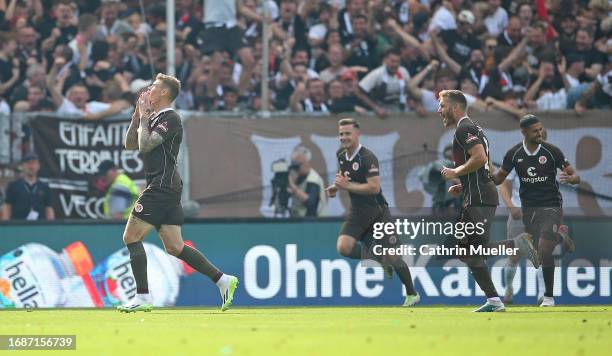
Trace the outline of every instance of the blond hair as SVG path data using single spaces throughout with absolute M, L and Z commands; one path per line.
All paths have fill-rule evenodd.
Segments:
M 338 126 L 352 125 L 355 128 L 359 129 L 360 127 L 359 123 L 356 119 L 352 118 L 343 118 L 338 121 Z
M 444 90 L 439 93 L 439 95 L 440 99 L 445 98 L 452 104 L 458 104 L 464 112 L 467 108 L 467 101 L 465 96 L 462 91 L 458 90 Z
M 156 76 L 156 80 L 159 80 L 169 91 L 169 96 L 170 102 L 173 102 L 179 94 L 181 87 L 181 83 L 176 77 L 160 73 Z

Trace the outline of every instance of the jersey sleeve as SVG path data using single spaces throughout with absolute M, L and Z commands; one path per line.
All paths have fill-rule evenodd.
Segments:
M 363 168 L 365 171 L 365 177 L 368 178 L 372 177 L 379 176 L 379 164 L 378 160 L 376 156 L 372 154 L 368 154 L 363 156 Z
M 463 147 L 466 152 L 476 145 L 480 144 L 484 146 L 482 140 L 478 136 L 478 132 L 476 128 L 472 126 L 468 125 L 462 125 L 457 128 L 456 137 L 461 146 Z
M 511 149 L 504 156 L 501 168 L 505 171 L 509 173 L 514 169 L 514 163 L 513 161 L 514 151 L 515 150 Z
M 164 115 L 160 118 L 160 122 L 153 128 L 153 132 L 157 132 L 159 134 L 163 137 L 164 141 L 174 136 L 175 132 L 180 128 L 180 124 L 178 116 L 179 115 L 173 114 L 169 115 Z
M 555 161 L 556 168 L 557 168 L 561 170 L 566 169 L 564 168 L 570 165 L 570 164 L 566 157 L 565 157 L 563 153 L 558 147 L 552 146 L 551 148 L 551 152 Z

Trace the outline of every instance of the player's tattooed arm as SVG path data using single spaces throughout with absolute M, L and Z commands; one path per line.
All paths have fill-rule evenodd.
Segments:
M 163 137 L 158 133 L 149 129 L 149 125 L 150 117 L 147 115 L 145 115 L 140 118 L 140 123 L 138 131 L 138 148 L 141 153 L 146 153 L 151 151 L 157 146 L 163 142 Z
M 132 120 L 128 128 L 124 143 L 126 149 L 130 150 L 134 150 L 138 149 L 138 135 L 139 119 L 135 113 L 132 118 Z

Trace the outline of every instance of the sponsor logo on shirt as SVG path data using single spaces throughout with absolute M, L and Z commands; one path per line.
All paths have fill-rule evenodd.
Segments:
M 377 168 L 373 163 L 370 167 L 369 171 L 370 173 L 379 172 L 378 166 Z

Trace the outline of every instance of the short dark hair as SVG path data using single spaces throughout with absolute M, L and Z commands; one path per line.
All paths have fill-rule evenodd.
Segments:
M 358 19 L 362 19 L 367 22 L 368 19 L 367 16 L 366 16 L 362 14 L 358 14 L 356 15 L 351 17 L 351 22 L 353 22 L 353 21 Z
M 439 95 L 440 99 L 445 98 L 446 98 L 453 104 L 457 104 L 465 111 L 467 108 L 467 101 L 465 95 L 459 90 L 444 90 L 439 93 Z
M 520 119 L 519 125 L 521 129 L 525 129 L 529 127 L 534 124 L 539 123 L 540 121 L 538 117 L 532 114 L 530 114 L 523 116 L 524 117 Z
M 156 80 L 159 80 L 169 91 L 169 96 L 170 102 L 174 101 L 178 95 L 180 91 L 181 87 L 180 81 L 176 77 L 160 73 L 156 76 Z
M 392 55 L 394 55 L 401 56 L 401 52 L 399 47 L 391 46 L 391 47 L 387 49 L 384 53 L 384 58 L 387 58 L 387 56 Z
M 360 127 L 359 123 L 356 119 L 352 118 L 343 118 L 338 121 L 338 126 L 352 125 L 355 128 L 359 129 Z
M 80 16 L 79 15 L 78 24 L 78 30 L 79 32 L 83 32 L 87 30 L 90 27 L 97 24 L 97 18 L 95 15 L 89 14 L 84 14 Z

